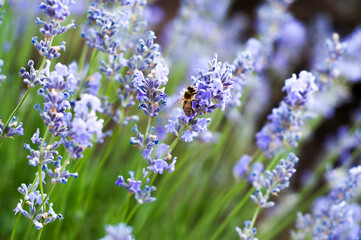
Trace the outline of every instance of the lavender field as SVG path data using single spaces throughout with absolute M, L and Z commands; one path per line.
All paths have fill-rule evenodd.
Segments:
M 361 2 L 356 0 L 261 0 L 257 1 L 223 0 L 0 0 L 0 193 L 0 239 L 17 239 L 190 240 L 217 239 L 266 240 L 276 239 L 361 240 L 361 14 Z

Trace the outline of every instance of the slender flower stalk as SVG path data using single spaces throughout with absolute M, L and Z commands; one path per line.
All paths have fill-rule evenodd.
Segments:
M 236 230 L 240 238 L 250 240 L 257 240 L 253 237 L 257 232 L 254 226 L 258 215 L 261 208 L 269 208 L 274 206 L 276 204 L 274 202 L 269 200 L 271 194 L 277 196 L 279 192 L 289 186 L 289 180 L 292 175 L 296 172 L 294 165 L 298 162 L 298 158 L 291 152 L 286 160 L 280 160 L 279 165 L 275 166 L 277 167 L 271 171 L 267 170 L 255 180 L 253 184 L 256 188 L 255 192 L 250 196 L 251 199 L 257 206 L 252 218 L 252 221 L 247 221 L 244 223 L 245 227 L 243 230 L 237 227 Z M 262 188 L 266 189 L 265 193 L 262 192 Z
M 69 1 L 56 0 L 58 1 L 47 1 L 41 2 L 40 6 L 39 6 L 42 11 L 52 19 L 49 23 L 36 18 L 36 24 L 39 25 L 40 24 L 44 26 L 39 31 L 46 37 L 38 43 L 38 36 L 33 37 L 32 42 L 39 53 L 43 58 L 42 62 L 38 70 L 35 70 L 34 63 L 31 59 L 28 63 L 30 68 L 30 72 L 28 72 L 23 68 L 20 69 L 19 76 L 24 78 L 24 83 L 26 83 L 28 88 L 27 91 L 6 122 L 3 129 L 7 129 L 7 128 L 17 112 L 21 107 L 25 101 L 31 90 L 35 85 L 41 84 L 41 77 L 42 71 L 45 65 L 45 60 L 60 57 L 59 49 L 65 50 L 65 41 L 59 46 L 52 46 L 52 43 L 55 36 L 62 34 L 71 28 L 75 28 L 76 26 L 73 22 L 65 27 L 61 26 L 60 21 L 64 21 L 69 14 L 67 3 L 68 5 Z M 3 131 L 2 136 L 5 136 L 5 131 Z

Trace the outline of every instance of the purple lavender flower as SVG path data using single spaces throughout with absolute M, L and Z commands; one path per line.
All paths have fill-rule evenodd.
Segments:
M 216 108 L 221 107 L 222 111 L 224 111 L 227 102 L 231 97 L 231 90 L 233 86 L 232 73 L 232 69 L 229 65 L 218 62 L 217 58 L 217 54 L 215 54 L 213 59 L 209 63 L 209 71 L 200 70 L 198 76 L 192 78 L 194 85 L 198 92 L 195 97 L 194 106 L 195 104 L 195 112 L 200 114 L 205 113 L 212 113 Z
M 24 133 L 23 124 L 22 122 L 18 123 L 16 120 L 16 116 L 15 118 L 14 116 L 10 123 L 7 127 L 8 128 L 4 129 L 4 125 L 0 118 L 0 136 L 3 137 L 12 137 L 17 134 L 20 136 L 22 136 Z
M 37 78 L 37 72 L 34 67 L 34 61 L 30 60 L 28 62 L 28 66 L 30 67 L 30 71 L 28 73 L 25 68 L 22 67 L 19 72 L 19 77 L 23 77 L 24 79 L 24 83 L 28 85 L 27 86 L 31 88 L 41 83 L 41 79 L 39 78 Z
M 189 129 L 188 129 L 182 133 L 181 139 L 185 142 L 190 142 L 194 140 L 196 138 L 198 138 L 200 133 L 206 133 L 207 131 L 207 126 L 210 121 L 210 118 L 201 118 L 199 119 L 197 118 L 193 120 L 185 115 L 182 110 L 176 108 L 173 112 L 172 116 L 169 118 L 168 123 L 165 127 L 167 132 L 172 134 L 176 136 L 178 136 L 181 131 L 183 126 L 188 126 L 189 124 Z
M 233 175 L 236 179 L 240 179 L 244 177 L 248 171 L 249 165 L 252 159 L 252 157 L 248 155 L 243 155 L 237 162 L 233 169 Z
M 178 157 L 174 157 L 172 162 L 171 163 L 167 163 L 165 160 L 161 159 L 152 160 L 151 165 L 147 167 L 147 169 L 152 171 L 155 173 L 164 174 L 162 173 L 166 170 L 168 170 L 169 173 L 172 173 L 175 169 L 175 165 L 177 158 Z
M 131 236 L 133 228 L 127 225 L 123 223 L 121 223 L 114 225 L 107 225 L 106 228 L 106 235 L 105 237 L 100 239 L 101 240 L 132 240 L 134 239 L 132 235 Z
M 231 91 L 232 98 L 229 99 L 227 103 L 227 108 L 233 107 L 237 107 L 241 105 L 241 99 L 243 91 L 244 85 L 246 85 L 248 81 L 249 74 L 253 71 L 254 67 L 254 59 L 252 54 L 248 51 L 242 51 L 244 52 L 240 52 L 234 60 L 232 65 L 231 65 L 233 76 L 233 87 Z
M 353 82 L 360 81 L 361 77 L 361 69 L 360 64 L 358 60 L 356 60 L 360 58 L 361 40 L 360 42 L 361 36 L 361 29 L 357 28 L 356 30 L 345 39 L 344 43 L 339 43 L 343 46 L 347 45 L 347 50 L 340 60 L 338 60 L 336 64 L 338 69 L 343 76 L 346 76 L 346 78 Z M 342 47 L 344 52 L 346 50 Z
M 130 139 L 130 143 L 135 145 L 137 147 L 141 149 L 143 148 L 144 136 L 143 134 L 139 132 L 138 128 L 139 127 L 135 124 L 132 129 L 132 131 L 134 131 L 137 135 L 137 137 L 131 137 Z
M 204 69 L 206 66 L 205 62 L 209 55 L 213 53 L 212 49 L 217 49 L 220 56 L 235 57 L 235 49 L 240 48 L 237 39 L 243 27 L 245 27 L 243 19 L 240 15 L 230 18 L 226 18 L 229 9 L 231 5 L 231 1 L 227 0 L 223 1 L 205 0 L 188 0 L 182 1 L 178 11 L 178 16 L 166 26 L 164 39 L 167 45 L 168 60 L 171 62 L 170 66 L 182 66 L 187 71 L 185 76 L 191 76 L 197 74 L 197 69 Z
M 41 29 L 40 27 L 40 31 L 46 38 L 50 38 L 53 36 L 60 35 L 64 33 L 71 28 L 76 28 L 76 23 L 75 25 L 73 20 L 71 23 L 64 27 L 58 22 L 53 19 L 48 23 L 48 22 L 41 21 L 40 18 L 36 18 L 36 24 L 38 25 L 40 24 L 44 26 Z
M 218 62 L 216 53 L 213 58 L 209 63 L 209 71 L 199 70 L 199 75 L 196 77 L 192 77 L 194 84 L 194 88 L 198 90 L 195 94 L 194 100 L 192 100 L 192 104 L 193 112 L 190 116 L 186 116 L 182 110 L 178 109 L 173 110 L 172 114 L 168 121 L 168 123 L 165 127 L 167 132 L 172 134 L 178 136 L 180 132 L 183 132 L 181 139 L 186 142 L 190 142 L 201 133 L 207 133 L 207 126 L 210 121 L 210 118 L 198 118 L 198 116 L 213 112 L 217 108 L 225 109 L 226 105 L 231 99 L 231 91 L 234 82 L 232 78 L 232 69 L 229 65 Z M 183 130 L 183 126 L 186 126 Z
M 60 21 L 64 21 L 70 14 L 69 9 L 69 5 L 73 3 L 73 0 L 45 0 L 40 4 L 39 8 L 47 15 L 52 18 L 54 18 Z
M 96 72 L 91 76 L 87 78 L 85 84 L 84 88 L 84 92 L 92 95 L 97 96 L 101 85 L 101 81 L 102 77 L 100 73 Z
M 63 21 L 69 16 L 68 5 L 74 3 L 70 0 L 46 0 L 40 3 L 39 8 L 47 15 L 53 19 L 49 22 L 42 21 L 37 17 L 36 22 L 37 26 L 40 24 L 44 26 L 39 31 L 46 36 L 43 40 L 38 41 L 38 37 L 36 36 L 32 38 L 32 42 L 40 54 L 48 59 L 52 59 L 60 57 L 59 49 L 65 51 L 65 42 L 63 42 L 58 46 L 51 46 L 53 37 L 61 34 L 65 32 L 71 28 L 75 28 L 77 26 L 73 22 L 64 27 L 59 23 Z
M 92 48 L 96 48 L 100 51 L 115 55 L 126 50 L 126 49 L 134 46 L 134 41 L 139 37 L 136 33 L 145 27 L 146 23 L 144 20 L 144 9 L 146 4 L 144 2 L 130 1 L 123 1 L 127 4 L 121 4 L 117 9 L 114 5 L 105 3 L 101 4 L 96 0 L 88 10 L 88 20 L 86 26 L 83 27 L 82 32 L 82 37 L 86 38 L 86 43 Z
M 102 60 L 100 61 L 101 65 L 98 69 L 109 79 L 113 78 L 113 80 L 121 82 L 124 82 L 123 77 L 120 73 L 120 70 L 124 67 L 128 66 L 129 62 L 128 60 L 124 58 L 124 54 L 122 51 L 120 54 L 116 55 L 109 55 L 109 63 L 106 63 L 106 62 Z
M 329 54 L 330 58 L 335 60 L 341 58 L 344 54 L 347 46 L 345 42 L 340 42 L 340 38 L 338 34 L 336 33 L 335 32 L 332 36 L 332 39 L 328 39 L 326 40 L 326 44 Z
M 137 70 L 134 75 L 133 84 L 138 89 L 138 93 L 137 98 L 140 102 L 138 108 L 142 109 L 145 114 L 152 118 L 157 116 L 163 107 L 166 103 L 165 99 L 167 96 L 164 92 L 164 88 L 160 88 L 161 84 L 166 84 L 167 80 L 168 68 L 163 68 L 162 64 L 158 64 L 154 71 L 150 74 L 149 74 L 147 78 L 144 78 L 142 72 Z
M 260 162 L 256 162 L 252 164 L 250 171 L 248 175 L 247 181 L 251 182 L 253 185 L 258 186 L 259 184 L 260 177 L 263 172 L 264 168 L 263 164 Z
M 39 179 L 34 186 L 22 184 L 19 188 L 19 192 L 23 195 L 25 202 L 21 198 L 15 209 L 14 208 L 15 215 L 20 212 L 24 216 L 29 219 L 34 223 L 35 228 L 39 230 L 45 225 L 51 223 L 57 219 L 62 220 L 63 218 L 61 214 L 57 214 L 53 209 L 53 205 L 51 202 L 48 206 L 48 211 L 44 213 L 44 207 L 49 201 L 44 202 L 44 205 L 39 209 L 36 208 L 43 204 L 42 196 L 39 190 L 36 190 L 39 183 Z M 45 174 L 42 171 L 42 180 L 44 181 Z M 29 206 L 29 211 L 24 209 L 25 206 Z M 43 194 L 44 198 L 46 197 L 46 194 Z
M 236 227 L 236 231 L 238 234 L 241 240 L 258 240 L 258 239 L 254 237 L 256 235 L 257 231 L 257 229 L 253 227 L 251 229 L 251 221 L 248 220 L 243 223 L 245 228 L 241 229 L 238 227 Z
M 160 47 L 157 43 L 153 43 L 156 38 L 154 31 L 148 31 L 145 39 L 140 38 L 136 47 L 136 55 L 133 56 L 133 59 L 130 59 L 130 65 L 129 67 L 134 69 L 135 65 L 139 71 L 152 70 L 161 59 L 159 59 L 161 54 L 160 51 Z M 169 71 L 161 65 L 157 71 L 157 75 L 161 77 L 159 80 L 161 84 L 165 84 L 168 80 L 164 81 L 163 79 L 168 79 L 161 76 L 168 75 Z
M 170 154 L 171 150 L 168 145 L 164 144 L 159 145 L 159 140 L 157 136 L 153 135 L 154 127 L 150 127 L 149 132 L 145 140 L 143 134 L 139 132 L 137 125 L 134 125 L 132 130 L 138 135 L 135 137 L 131 137 L 130 143 L 142 150 L 141 156 L 147 161 L 149 165 L 147 169 L 156 173 L 162 174 L 166 169 L 170 173 L 175 170 L 175 164 L 177 159 L 175 156 L 171 162 L 172 157 Z M 154 160 L 151 155 L 154 149 L 157 148 Z M 168 149 L 168 153 L 165 153 L 167 150 Z
M 136 180 L 134 174 L 134 172 L 131 171 L 129 172 L 130 178 L 126 179 L 128 183 L 125 182 L 123 177 L 119 176 L 117 182 L 116 180 L 116 184 L 120 187 L 124 187 L 126 190 L 135 194 L 135 198 L 138 202 L 140 204 L 153 202 L 157 199 L 153 197 L 151 197 L 151 192 L 155 191 L 157 187 L 147 185 L 149 183 L 149 179 L 150 178 L 146 179 L 146 184 L 143 188 L 144 189 L 141 188 L 142 182 L 142 181 Z M 147 176 L 148 172 L 144 168 L 143 171 L 143 180 Z
M 134 55 L 128 60 L 124 58 L 122 52 L 118 57 L 110 58 L 110 64 L 106 64 L 103 62 L 100 70 L 106 75 L 108 79 L 113 79 L 121 82 L 121 86 L 118 90 L 119 99 L 121 107 L 124 109 L 135 105 L 134 98 L 135 95 L 138 91 L 137 98 L 140 102 L 139 108 L 143 110 L 145 114 L 154 117 L 158 115 L 165 103 L 166 94 L 164 92 L 164 87 L 160 88 L 161 85 L 165 85 L 168 79 L 167 76 L 169 72 L 168 68 L 162 64 L 163 60 L 159 51 L 159 44 L 154 43 L 155 37 L 154 32 L 148 31 L 146 39 L 139 39 L 138 45 L 136 46 Z M 123 116 L 123 125 L 131 121 L 137 120 L 136 116 Z M 124 76 L 119 75 L 121 67 L 127 67 L 128 69 Z
M 102 131 L 104 119 L 100 119 L 96 116 L 96 112 L 102 112 L 103 110 L 101 107 L 101 101 L 95 96 L 88 94 L 83 94 L 80 100 L 75 103 L 74 110 L 74 117 L 72 120 L 68 119 L 69 131 L 67 135 L 69 138 L 69 140 L 65 140 L 65 146 L 73 158 L 83 158 L 82 152 L 87 148 L 92 146 L 92 141 L 102 141 L 103 134 Z
M 334 33 L 331 39 L 327 39 L 326 42 L 327 52 L 323 53 L 318 50 L 315 54 L 319 55 L 322 57 L 317 57 L 314 66 L 316 70 L 315 74 L 316 78 L 315 82 L 319 89 L 319 91 L 316 95 L 318 101 L 315 102 L 314 106 L 312 106 L 312 110 L 317 113 L 327 117 L 332 116 L 337 105 L 344 101 L 348 98 L 348 92 L 345 88 L 343 83 L 341 83 L 338 79 L 340 72 L 338 65 L 346 51 L 346 47 L 347 47 L 345 42 L 341 42 L 338 34 Z M 322 50 L 326 50 L 324 45 Z M 351 72 L 351 68 L 347 70 Z
M 64 41 L 58 46 L 51 46 L 51 45 L 50 41 L 46 40 L 44 41 L 42 40 L 38 41 L 38 36 L 37 38 L 36 36 L 32 38 L 32 42 L 38 51 L 40 55 L 45 57 L 48 59 L 52 59 L 60 57 L 59 49 L 64 51 L 66 50 Z
M 62 144 L 56 141 L 49 145 L 48 146 L 46 142 L 43 143 L 43 139 L 39 137 L 39 130 L 38 128 L 35 134 L 34 132 L 33 138 L 32 136 L 31 140 L 33 144 L 37 144 L 38 146 L 37 150 L 33 149 L 29 144 L 24 144 L 24 149 L 26 149 L 30 151 L 30 155 L 27 156 L 27 157 L 29 161 L 29 165 L 34 166 L 34 167 L 39 165 L 40 164 L 45 166 L 51 163 L 55 163 L 55 159 L 61 159 L 61 156 L 58 156 L 59 152 L 56 149 Z M 42 152 L 40 158 L 40 151 Z
M 62 183 L 66 184 L 67 183 L 69 178 L 72 177 L 75 179 L 78 177 L 78 173 L 71 173 L 67 170 L 65 170 L 65 166 L 69 163 L 68 162 L 64 162 L 62 166 L 61 163 L 62 158 L 58 156 L 57 161 L 52 162 L 55 168 L 54 170 L 51 169 L 47 167 L 46 165 L 44 169 L 47 171 L 48 176 L 50 176 L 52 184 L 58 183 Z
M 312 94 L 317 91 L 318 91 L 318 87 L 315 83 L 315 77 L 310 73 L 306 71 L 300 71 L 298 79 L 296 75 L 297 74 L 293 74 L 291 78 L 285 80 L 285 85 L 282 90 L 287 92 L 287 95 L 285 99 L 288 105 L 293 106 L 298 105 L 296 106 L 301 106 L 307 104 L 311 101 Z
M 316 82 L 320 90 L 327 89 L 339 75 L 339 71 L 337 67 L 338 62 L 343 56 L 345 52 L 347 47 L 345 42 L 341 42 L 338 34 L 334 32 L 331 39 L 326 39 L 326 44 L 328 52 L 328 55 L 323 58 L 321 63 L 318 63 L 319 66 L 316 67 L 317 71 Z
M 257 189 L 251 197 L 252 201 L 256 203 L 258 207 L 265 208 L 269 208 L 274 206 L 274 202 L 268 201 L 271 194 L 277 196 L 279 192 L 289 186 L 289 180 L 292 175 L 296 172 L 294 165 L 298 162 L 298 158 L 291 152 L 286 160 L 281 159 L 279 164 L 272 171 L 266 170 L 261 178 L 259 178 L 257 185 Z M 261 191 L 262 187 L 266 189 L 265 194 Z
M 308 116 L 305 112 L 307 111 L 312 102 L 313 93 L 318 90 L 318 89 L 314 81 L 315 79 L 312 74 L 302 70 L 298 78 L 294 74 L 292 78 L 286 80 L 283 90 L 287 92 L 285 100 L 281 102 L 278 108 L 274 108 L 268 118 L 268 122 L 256 135 L 257 146 L 260 148 L 267 157 L 271 157 L 277 154 L 281 150 L 284 145 L 287 146 L 297 147 L 301 133 L 301 128 L 303 125 L 305 120 Z
M 70 96 L 71 86 L 66 79 L 69 75 L 68 69 L 66 66 L 59 63 L 55 65 L 55 71 L 50 72 L 50 67 L 51 63 L 50 60 L 47 60 L 47 64 L 45 68 L 46 75 L 42 80 L 42 89 L 39 90 L 39 94 L 42 95 L 45 101 L 43 104 L 43 108 L 42 110 L 38 104 L 36 107 L 44 121 L 45 124 L 50 127 L 49 130 L 51 132 L 56 136 L 61 135 L 66 135 L 68 126 L 67 120 L 70 116 L 70 113 L 66 111 L 69 110 L 71 106 L 68 100 Z
M 361 166 L 360 166 L 350 168 L 346 174 L 335 174 L 336 171 L 340 171 L 344 172 L 344 169 L 337 169 L 328 173 L 328 181 L 330 182 L 331 190 L 328 196 L 323 196 L 317 199 L 312 210 L 312 213 L 303 215 L 300 213 L 297 214 L 296 226 L 296 230 L 291 232 L 294 239 L 304 239 L 305 236 L 311 236 L 316 239 L 357 239 L 361 229 L 359 225 L 361 206 L 355 202 L 354 197 L 355 191 L 359 186 L 361 179 Z

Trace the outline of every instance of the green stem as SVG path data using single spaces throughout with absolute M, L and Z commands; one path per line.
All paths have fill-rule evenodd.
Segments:
M 53 184 L 52 185 L 48 194 L 37 209 L 34 215 L 33 216 L 33 217 L 37 216 L 41 208 L 42 210 L 43 206 L 45 211 L 45 206 L 44 206 L 46 202 L 50 197 L 54 189 L 57 184 L 55 183 Z M 61 169 L 60 170 L 61 173 L 65 168 L 68 163 L 69 163 L 70 156 L 69 154 L 66 160 L 65 160 Z M 30 219 L 30 224 L 31 224 L 33 219 L 34 218 Z
M 6 132 L 6 130 L 7 128 L 14 116 L 23 104 L 25 100 L 29 94 L 32 88 L 28 88 L 28 89 L 23 97 L 19 103 L 13 111 L 5 124 L 3 130 L 4 128 L 2 136 L 4 136 Z
M 125 220 L 125 223 L 129 223 L 129 222 L 135 213 L 139 206 L 139 204 L 137 204 L 132 210 L 129 215 Z
M 168 148 L 161 157 L 162 160 L 166 155 L 167 153 L 171 148 L 173 150 L 176 145 L 178 142 L 184 131 L 189 128 L 189 126 L 184 128 L 181 130 L 177 137 Z M 144 179 L 143 177 L 142 184 L 143 185 L 145 184 L 147 179 L 151 176 L 153 172 L 151 171 L 150 170 Z M 156 176 L 155 174 L 150 183 L 151 186 L 155 180 L 157 175 Z M 128 203 L 130 200 L 130 198 L 135 194 L 130 194 L 126 197 L 128 198 L 127 201 Z M 125 212 L 124 217 L 125 219 L 127 211 Z M 120 209 L 121 211 L 123 210 L 121 209 Z M 133 210 L 132 211 L 133 213 Z
M 235 183 L 231 189 L 226 192 L 224 192 L 220 194 L 221 198 L 217 198 L 211 206 L 209 213 L 208 212 L 206 216 L 204 216 L 205 220 L 201 219 L 197 225 L 195 227 L 190 235 L 191 237 L 195 236 L 196 233 L 197 235 L 198 236 L 202 236 L 203 233 L 204 235 L 204 231 L 208 231 L 207 226 L 209 226 L 214 219 L 216 219 L 217 215 L 223 210 L 227 209 L 227 208 L 229 204 L 229 200 L 233 198 L 235 194 L 242 194 L 245 186 L 245 182 L 241 182 L 236 184 Z M 223 206 L 221 208 L 217 207 L 219 206 Z M 195 237 L 191 239 L 198 239 Z
M 249 226 L 249 231 L 252 229 L 255 224 L 257 217 L 260 211 L 260 207 L 258 205 L 257 207 L 252 218 L 250 228 Z
M 39 183 L 40 189 L 42 200 L 43 202 L 44 200 L 44 195 L 42 179 L 41 173 L 42 159 L 42 155 L 44 144 L 45 140 L 46 142 L 47 134 L 48 136 L 50 126 L 48 126 L 44 134 L 42 143 L 40 149 L 39 159 L 38 170 Z M 46 209 L 44 205 L 44 212 L 46 212 Z
M 84 67 L 85 62 L 88 50 L 88 46 L 89 45 L 85 44 L 82 50 L 82 51 L 79 61 L 79 70 L 82 71 Z
M 12 231 L 11 237 L 10 240 L 14 240 L 17 227 L 18 227 L 20 220 L 20 218 L 21 214 L 19 213 L 17 217 L 15 225 Z
M 44 206 L 45 203 L 49 198 L 53 191 L 56 185 L 56 183 L 54 183 L 51 188 L 48 195 L 47 195 L 42 203 L 37 209 L 36 213 L 33 215 L 35 216 L 39 213 L 40 209 Z
M 3 130 L 4 128 L 2 136 L 4 136 L 6 132 L 6 130 L 10 123 L 13 118 L 18 111 L 21 107 L 25 101 L 27 97 L 32 89 L 33 88 L 28 88 L 28 89 L 23 97 L 19 103 L 13 111 L 7 120 L 5 124 Z M 46 60 L 45 56 L 42 61 L 41 65 L 36 75 L 36 80 L 39 77 L 40 73 L 44 67 Z M 3 138 L 0 138 L 0 142 L 1 144 L 1 139 Z M 51 41 L 52 43 L 52 39 L 53 39 L 52 37 Z
M 127 197 L 129 198 L 127 199 L 124 211 L 124 214 L 122 218 L 121 222 L 125 222 L 123 221 L 127 218 L 126 217 L 128 210 L 130 202 L 131 197 Z M 128 196 L 130 196 L 129 194 Z
M 84 207 L 86 213 L 87 210 L 90 202 L 91 197 L 92 198 L 96 183 L 103 166 L 105 166 L 104 165 L 110 154 L 113 149 L 114 144 L 115 144 L 118 137 L 121 129 L 121 125 L 118 125 L 116 132 L 114 133 L 110 143 L 109 146 L 101 161 L 97 168 L 95 175 L 93 178 L 93 180 L 90 189 L 86 198 L 85 209 Z
M 185 128 L 180 132 L 175 140 L 173 140 L 173 141 L 166 151 L 165 151 L 161 157 L 162 160 L 165 157 L 169 150 L 173 151 L 178 142 L 179 142 L 180 138 L 185 130 L 188 129 L 188 128 L 189 127 Z M 155 174 L 150 182 L 150 187 L 153 184 L 156 178 L 157 174 Z M 147 179 L 147 178 L 151 176 L 150 175 L 151 171 L 150 171 L 145 179 L 143 179 L 143 181 Z
M 197 113 L 194 117 L 188 124 L 187 126 L 183 127 L 183 128 L 179 133 L 175 140 L 173 140 L 173 141 L 166 151 L 163 154 L 160 159 L 162 159 L 165 157 L 169 150 L 173 151 L 175 147 L 179 141 L 181 136 L 183 135 L 184 131 L 185 131 L 190 127 L 197 117 L 198 117 L 199 113 Z M 142 181 L 142 185 L 144 185 L 147 179 L 152 175 L 152 171 L 149 171 L 145 178 Z M 157 175 L 154 175 L 150 183 L 151 186 L 153 184 L 155 180 Z M 135 194 L 129 194 L 128 197 L 128 201 L 130 201 L 131 196 Z M 150 123 L 148 120 L 149 125 L 150 127 Z M 124 216 L 126 216 L 126 212 Z M 133 213 L 133 210 L 132 211 Z
M 297 212 L 302 212 L 306 210 L 313 203 L 316 198 L 323 195 L 327 192 L 328 188 L 327 184 L 322 186 L 318 191 L 311 196 L 304 199 L 300 198 L 295 202 L 293 206 L 297 206 L 297 208 L 295 207 L 289 208 L 289 211 L 286 211 L 282 212 L 282 214 L 272 218 L 271 224 L 266 227 L 262 232 L 265 233 L 261 235 L 259 239 L 265 240 L 272 239 L 280 233 L 280 231 L 287 227 L 289 225 L 294 223 L 294 219 L 296 216 Z
M 0 9 L 0 13 L 1 15 L 4 10 L 7 4 L 8 0 L 5 0 L 1 8 Z
M 122 214 L 123 210 L 128 203 L 129 205 L 130 197 L 131 194 L 130 193 L 127 195 L 127 199 L 126 200 L 121 207 L 120 206 L 118 213 L 117 211 L 117 215 L 116 213 L 111 221 L 112 224 L 115 224 L 117 220 L 120 216 Z
M 25 234 L 23 240 L 27 240 L 31 231 L 32 219 L 29 219 L 29 221 L 27 229 Z
M 38 233 L 37 236 L 37 240 L 40 240 L 41 238 L 42 233 L 43 229 L 44 228 L 41 228 Z
M 152 120 L 152 119 L 150 116 L 148 119 L 147 126 L 145 131 L 143 145 L 149 133 L 150 128 Z M 136 174 L 136 179 L 138 179 L 140 174 L 141 174 L 141 171 L 143 159 L 140 155 L 139 159 L 141 160 L 139 160 Z
M 146 140 L 147 136 L 149 133 L 150 128 L 152 119 L 150 116 L 148 119 L 146 130 L 144 136 L 144 137 Z
M 217 230 L 210 239 L 212 240 L 216 240 L 218 237 L 224 230 L 227 226 L 228 224 L 231 220 L 240 210 L 249 198 L 249 197 L 252 193 L 254 190 L 253 186 L 246 194 L 241 201 L 232 211 L 223 222 L 220 227 L 217 228 Z
M 82 91 L 85 85 L 86 80 L 89 76 L 93 67 L 94 64 L 97 58 L 97 56 L 99 52 L 100 51 L 98 51 L 94 49 L 92 52 L 89 66 L 88 70 L 85 77 L 84 78 L 76 94 L 74 94 L 75 99 L 77 99 Z
M 272 160 L 268 165 L 266 169 L 266 170 L 270 170 L 275 168 L 275 167 L 279 162 L 279 161 L 281 158 L 283 154 L 279 153 L 277 155 L 272 158 Z

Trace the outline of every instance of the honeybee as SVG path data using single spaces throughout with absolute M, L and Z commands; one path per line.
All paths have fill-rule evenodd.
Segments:
M 189 117 L 190 116 L 194 113 L 195 109 L 192 107 L 192 103 L 194 99 L 196 93 L 196 89 L 192 86 L 188 86 L 185 92 L 184 93 L 182 101 L 183 109 L 185 115 Z

